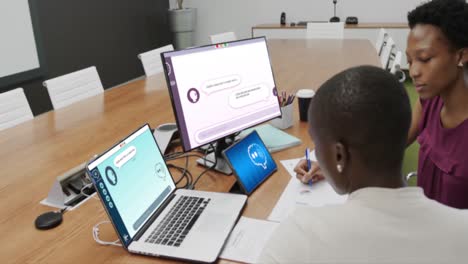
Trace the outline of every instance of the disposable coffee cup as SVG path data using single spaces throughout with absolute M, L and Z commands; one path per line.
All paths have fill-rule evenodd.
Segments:
M 298 100 L 299 110 L 300 121 L 307 122 L 308 110 L 311 100 L 315 94 L 315 91 L 311 89 L 301 89 L 297 91 L 296 96 Z

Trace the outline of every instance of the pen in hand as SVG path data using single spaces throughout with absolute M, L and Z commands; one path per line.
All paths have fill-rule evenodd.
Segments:
M 308 173 L 311 169 L 310 151 L 310 149 L 308 148 L 306 148 L 305 153 L 307 164 L 307 171 Z M 313 183 L 312 179 L 311 178 L 308 182 L 308 184 L 310 187 Z

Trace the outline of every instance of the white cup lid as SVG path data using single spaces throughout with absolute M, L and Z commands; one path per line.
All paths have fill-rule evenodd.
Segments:
M 297 97 L 306 98 L 311 98 L 315 95 L 315 91 L 311 89 L 301 89 L 297 91 L 296 95 Z

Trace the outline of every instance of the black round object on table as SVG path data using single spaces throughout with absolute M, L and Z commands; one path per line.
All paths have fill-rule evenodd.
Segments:
M 57 212 L 51 211 L 53 212 L 47 212 L 37 217 L 35 221 L 35 226 L 37 229 L 44 230 L 50 229 L 60 225 L 63 219 L 61 211 Z

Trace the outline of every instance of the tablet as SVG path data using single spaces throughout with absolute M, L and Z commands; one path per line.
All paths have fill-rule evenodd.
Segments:
M 246 194 L 250 194 L 264 181 L 277 170 L 277 166 L 270 153 L 256 131 L 254 131 L 222 152 L 225 158 L 232 170 L 242 191 Z

